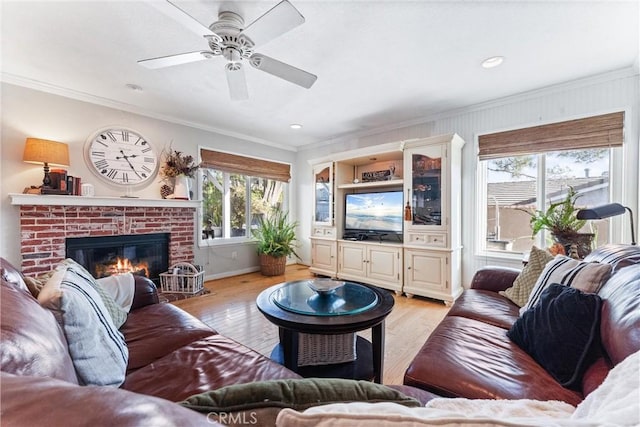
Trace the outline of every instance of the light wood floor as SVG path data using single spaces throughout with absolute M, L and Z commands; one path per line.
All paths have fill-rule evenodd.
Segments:
M 258 310 L 255 303 L 257 295 L 267 287 L 282 282 L 314 277 L 304 265 L 290 265 L 284 276 L 266 277 L 258 273 L 254 273 L 206 282 L 204 286 L 213 292 L 211 294 L 179 301 L 173 303 L 201 320 L 219 332 L 263 354 L 268 356 L 278 341 L 278 328 L 268 321 Z M 415 355 L 434 328 L 442 319 L 449 310 L 443 303 L 417 297 L 411 299 L 394 295 L 395 305 L 393 310 L 386 320 L 386 336 L 383 384 L 402 384 L 404 372 Z M 358 333 L 370 340 L 370 330 Z

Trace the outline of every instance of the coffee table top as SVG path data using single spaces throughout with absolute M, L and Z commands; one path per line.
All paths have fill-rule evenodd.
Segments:
M 323 316 L 351 315 L 361 313 L 374 307 L 379 299 L 378 295 L 370 288 L 357 283 L 336 281 L 337 288 L 326 292 L 318 292 L 313 289 L 315 279 L 288 282 L 284 283 L 274 291 L 271 296 L 275 304 L 282 309 L 295 313 L 306 315 Z
M 362 290 L 358 287 L 366 288 L 365 295 L 371 295 L 369 291 L 376 297 L 370 307 L 362 306 L 349 314 L 336 314 L 328 313 L 327 307 L 319 307 L 326 314 L 304 314 L 284 308 L 277 304 L 274 297 L 281 288 L 286 288 L 290 283 L 305 282 L 305 281 L 284 282 L 270 287 L 262 291 L 258 296 L 256 302 L 258 309 L 273 323 L 282 328 L 294 330 L 305 333 L 340 334 L 354 332 L 370 328 L 384 321 L 385 317 L 391 312 L 394 305 L 394 299 L 391 293 L 374 286 L 348 282 L 358 286 L 354 288 L 348 287 L 344 292 L 352 292 L 347 289 L 356 290 Z M 307 291 L 308 285 L 297 285 L 300 292 L 307 293 L 307 298 L 312 296 L 313 290 Z M 301 301 L 304 296 L 300 296 Z M 309 310 L 314 308 L 309 306 Z

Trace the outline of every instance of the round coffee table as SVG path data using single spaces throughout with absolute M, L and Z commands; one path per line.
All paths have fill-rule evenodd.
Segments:
M 275 347 L 270 357 L 288 368 L 305 376 L 341 377 L 360 379 L 371 379 L 381 384 L 383 371 L 385 319 L 394 307 L 394 299 L 390 293 L 376 287 L 346 281 L 343 286 L 332 292 L 320 295 L 309 287 L 310 279 L 282 283 L 263 290 L 257 298 L 257 307 L 269 321 L 278 326 L 280 331 L 280 344 Z M 372 343 L 361 337 L 357 337 L 355 361 L 333 365 L 298 367 L 298 333 L 328 335 L 352 333 L 372 328 Z

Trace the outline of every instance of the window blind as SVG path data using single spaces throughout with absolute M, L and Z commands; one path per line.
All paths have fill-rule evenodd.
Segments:
M 544 152 L 622 146 L 623 139 L 624 111 L 597 116 L 514 130 L 483 135 L 479 135 L 479 160 L 485 160 L 503 157 L 533 154 Z
M 227 172 L 256 177 L 266 178 L 285 182 L 289 182 L 291 178 L 290 164 L 269 161 L 206 149 L 201 149 L 200 153 L 201 157 L 201 167 L 211 168 Z

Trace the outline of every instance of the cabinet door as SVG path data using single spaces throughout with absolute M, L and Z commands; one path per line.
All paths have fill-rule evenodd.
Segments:
M 315 224 L 333 225 L 333 167 L 332 163 L 325 163 L 313 166 L 314 192 L 314 220 Z
M 316 240 L 312 240 L 312 267 L 319 269 L 335 272 L 336 268 L 336 262 L 337 260 L 335 255 L 336 245 L 336 241 Z
M 411 219 L 404 224 L 413 229 L 439 229 L 446 225 L 447 207 L 444 198 L 447 194 L 444 168 L 446 168 L 446 150 L 444 144 L 437 144 L 428 146 L 407 149 L 405 153 L 405 191 L 411 206 Z
M 449 288 L 448 269 L 448 255 L 445 253 L 417 250 L 405 250 L 405 262 L 406 266 L 405 273 L 405 291 L 409 293 L 427 296 L 435 296 L 435 294 L 429 294 L 429 291 L 435 291 L 438 293 L 447 293 Z
M 392 283 L 396 283 L 400 281 L 400 260 L 401 248 L 391 248 L 370 246 L 367 252 L 367 256 L 365 261 L 367 270 L 367 278 L 382 280 Z
M 366 246 L 360 245 L 340 244 L 339 249 L 339 272 L 348 275 L 356 275 L 360 277 L 366 277 L 366 265 L 365 260 L 366 250 Z

